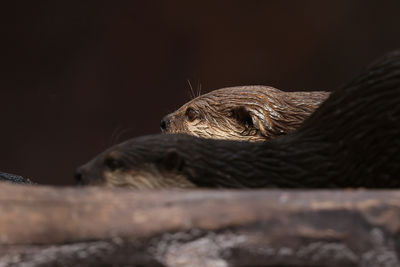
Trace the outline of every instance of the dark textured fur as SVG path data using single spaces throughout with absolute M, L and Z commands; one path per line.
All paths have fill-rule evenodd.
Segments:
M 24 178 L 20 176 L 12 174 L 1 172 L 0 173 L 0 181 L 1 181 L 19 184 L 33 184 L 33 182 L 26 178 Z
M 264 86 L 239 86 L 219 89 L 197 97 L 184 105 L 174 112 L 164 117 L 161 123 L 161 128 L 164 133 L 185 133 L 200 137 L 208 138 L 253 141 L 264 141 L 293 131 L 299 127 L 322 102 L 326 100 L 330 93 L 321 91 L 315 92 L 285 92 L 272 87 Z
M 348 85 L 334 92 L 298 130 L 291 134 L 266 142 L 243 142 L 223 140 L 204 139 L 186 135 L 158 135 L 139 137 L 113 147 L 102 153 L 79 170 L 78 178 L 85 183 L 106 184 L 112 186 L 119 186 L 116 182 L 122 180 L 121 185 L 131 184 L 132 180 L 139 181 L 132 187 L 141 188 L 160 188 L 149 181 L 145 187 L 137 187 L 146 176 L 156 181 L 160 179 L 177 180 L 161 188 L 175 187 L 215 187 L 238 188 L 281 187 L 306 188 L 353 187 L 384 188 L 400 187 L 400 52 L 394 52 L 374 64 Z

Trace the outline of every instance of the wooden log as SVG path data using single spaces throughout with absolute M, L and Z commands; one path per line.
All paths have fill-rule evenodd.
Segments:
M 120 189 L 86 188 L 64 188 L 0 184 L 0 266 L 239 266 L 399 266 L 400 191 L 289 191 L 285 190 L 231 191 L 212 190 L 139 192 Z

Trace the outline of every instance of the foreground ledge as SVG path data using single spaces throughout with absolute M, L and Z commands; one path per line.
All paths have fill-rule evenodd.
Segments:
M 400 191 L 284 191 L 280 190 L 240 191 L 147 191 L 110 190 L 99 188 L 65 188 L 0 184 L 0 267 L 7 266 L 299 266 L 400 266 L 398 258 L 400 246 Z

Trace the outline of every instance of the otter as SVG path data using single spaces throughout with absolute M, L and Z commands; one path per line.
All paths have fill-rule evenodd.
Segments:
M 284 135 L 297 129 L 303 122 L 321 103 L 327 99 L 330 93 L 325 91 L 303 92 L 285 92 L 272 87 L 264 86 L 238 86 L 218 89 L 197 97 L 185 104 L 173 113 L 167 115 L 161 121 L 160 126 L 162 133 L 185 133 L 200 137 L 208 138 L 253 141 L 263 141 Z
M 333 92 L 330 96 L 304 123 L 299 129 L 289 134 L 264 142 L 251 142 L 228 140 L 207 139 L 183 134 L 153 135 L 136 138 L 110 148 L 77 170 L 76 179 L 83 184 L 114 186 L 129 186 L 133 188 L 191 188 L 195 187 L 218 188 L 256 188 L 273 187 L 296 188 L 347 188 L 351 187 L 380 188 L 400 187 L 400 180 L 398 176 L 400 170 L 400 49 L 379 60 L 347 85 Z
M 18 175 L 1 172 L 0 173 L 0 182 L 8 182 L 18 184 L 33 184 L 33 183 L 30 179 L 19 176 Z

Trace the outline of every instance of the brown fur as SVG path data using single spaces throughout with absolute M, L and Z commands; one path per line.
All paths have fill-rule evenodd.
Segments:
M 299 127 L 308 116 L 328 97 L 330 93 L 321 91 L 313 92 L 285 92 L 272 87 L 264 86 L 240 86 L 219 89 L 197 97 L 185 104 L 177 110 L 163 118 L 161 125 L 162 131 L 166 133 L 185 133 L 204 138 L 224 139 L 254 141 L 264 141 L 293 131 Z M 188 114 L 189 109 L 192 114 Z

